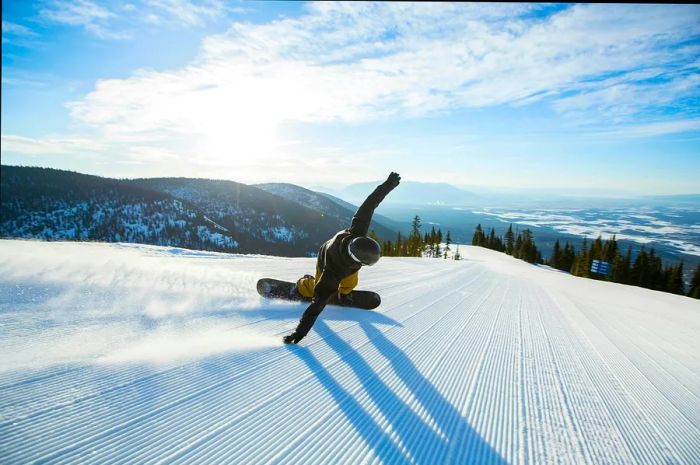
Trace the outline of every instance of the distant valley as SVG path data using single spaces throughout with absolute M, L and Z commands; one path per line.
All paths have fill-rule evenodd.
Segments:
M 652 247 L 665 261 L 676 263 L 682 260 L 687 264 L 700 264 L 700 208 L 681 204 L 670 206 L 651 206 L 640 201 L 637 205 L 615 208 L 573 208 L 461 207 L 435 206 L 430 205 L 414 206 L 390 204 L 380 206 L 378 212 L 392 218 L 410 218 L 416 215 L 420 216 L 424 230 L 432 226 L 443 231 L 450 230 L 455 243 L 470 243 L 475 228 L 479 223 L 487 230 L 493 227 L 498 235 L 503 235 L 511 223 L 515 229 L 532 229 L 536 243 L 546 258 L 550 253 L 554 243 L 558 238 L 562 243 L 569 240 L 578 250 L 584 238 L 593 239 L 601 235 L 605 240 L 615 234 L 623 250 L 630 246 L 635 254 L 643 245 L 648 249 Z
M 578 248 L 584 238 L 593 239 L 600 235 L 605 239 L 615 234 L 623 248 L 630 246 L 635 253 L 644 245 L 648 250 L 651 246 L 665 260 L 675 264 L 682 260 L 690 264 L 700 263 L 700 195 L 674 195 L 636 196 L 624 192 L 576 189 L 514 189 L 508 190 L 486 189 L 473 186 L 458 187 L 442 183 L 409 182 L 404 183 L 378 208 L 378 213 L 399 222 L 395 227 L 403 232 L 409 232 L 411 218 L 418 214 L 426 231 L 433 227 L 451 231 L 454 242 L 470 243 L 475 227 L 479 224 L 488 229 L 493 227 L 501 236 L 512 222 L 515 228 L 532 230 L 538 246 L 546 257 L 556 240 L 568 241 Z M 338 190 L 319 188 L 317 189 L 351 201 L 373 183 L 360 183 Z

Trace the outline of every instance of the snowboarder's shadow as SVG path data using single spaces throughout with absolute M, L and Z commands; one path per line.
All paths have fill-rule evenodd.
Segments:
M 394 375 L 378 373 L 351 345 L 346 342 L 320 318 L 315 324 L 314 329 L 353 372 L 362 385 L 360 390 L 348 393 L 309 349 L 303 346 L 295 347 L 294 352 L 309 368 L 334 399 L 340 409 L 375 455 L 382 463 L 423 464 L 469 463 L 507 464 L 506 460 L 495 451 L 474 429 L 466 419 L 416 367 L 408 356 L 368 319 L 360 319 L 359 324 L 373 345 L 388 363 Z M 368 413 L 373 404 L 379 411 L 387 424 L 381 425 L 377 423 L 378 415 Z M 365 398 L 364 405 L 358 399 Z

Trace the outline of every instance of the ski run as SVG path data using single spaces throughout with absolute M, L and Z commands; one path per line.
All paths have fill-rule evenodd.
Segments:
M 297 346 L 283 346 L 280 338 L 295 327 L 304 305 L 262 300 L 254 289 L 258 277 L 292 280 L 314 270 L 314 259 L 232 255 L 139 245 L 2 240 L 0 250 L 0 463 L 241 464 L 700 464 L 700 301 L 635 287 L 578 278 L 485 249 L 461 246 L 462 261 L 390 257 L 360 272 L 360 288 L 379 291 L 384 301 L 375 312 L 327 307 L 306 339 Z

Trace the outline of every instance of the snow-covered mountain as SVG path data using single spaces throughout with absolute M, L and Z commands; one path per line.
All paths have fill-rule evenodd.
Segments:
M 240 250 L 239 235 L 235 235 L 228 229 L 213 221 L 191 204 L 169 195 L 135 186 L 117 180 L 52 169 L 3 166 L 1 173 L 0 236 L 31 238 L 47 240 L 94 240 L 115 242 L 122 241 L 226 251 Z
M 383 258 L 376 266 L 361 270 L 360 287 L 379 291 L 384 301 L 375 312 L 328 307 L 299 346 L 283 346 L 279 338 L 294 327 L 305 306 L 259 299 L 254 284 L 262 276 L 293 279 L 314 269 L 314 259 L 237 255 L 125 244 L 0 240 L 0 393 L 0 463 L 106 463 L 493 464 L 700 464 L 700 302 L 688 298 L 622 285 L 579 278 L 526 263 L 487 249 L 461 246 L 462 261 L 413 258 Z
M 254 186 L 266 191 L 321 212 L 325 215 L 329 215 L 338 219 L 343 223 L 349 225 L 358 207 L 342 200 L 326 194 L 316 192 L 293 184 L 285 183 L 268 183 L 264 184 L 258 184 Z M 374 229 L 378 236 L 387 239 L 394 239 L 397 228 L 393 221 L 380 215 L 374 215 L 373 220 L 370 226 L 370 230 Z M 376 186 L 368 186 L 364 194 L 365 198 Z M 391 229 L 385 225 L 396 227 Z
M 254 187 L 230 181 L 201 179 L 175 178 L 153 178 L 127 181 L 132 184 L 168 194 L 192 204 L 210 218 L 232 231 L 239 236 L 243 252 L 271 253 L 289 255 L 307 255 L 316 251 L 321 243 L 348 225 L 317 210 L 301 206 L 284 198 Z
M 178 178 L 118 180 L 52 169 L 2 166 L 0 220 L 0 237 L 17 237 L 50 240 L 75 240 L 122 241 L 230 252 L 261 253 L 290 256 L 306 256 L 315 253 L 321 243 L 350 224 L 347 218 L 328 214 L 258 188 L 230 181 Z M 380 236 L 393 237 L 392 231 L 382 226 Z

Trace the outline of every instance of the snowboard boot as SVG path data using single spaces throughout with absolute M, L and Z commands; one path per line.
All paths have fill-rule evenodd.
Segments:
M 315 283 L 315 279 L 313 275 L 306 274 L 296 282 L 294 287 L 290 292 L 290 298 L 298 300 L 310 301 L 313 296 L 313 287 Z M 304 286 L 305 292 L 301 292 L 300 286 Z M 311 294 L 308 296 L 305 294 Z

